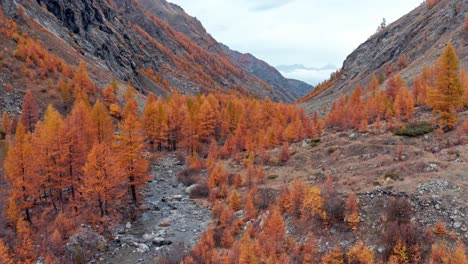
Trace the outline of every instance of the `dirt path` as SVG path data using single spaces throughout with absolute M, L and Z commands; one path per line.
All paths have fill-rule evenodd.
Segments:
M 210 221 L 210 209 L 197 205 L 185 192 L 186 188 L 177 182 L 176 175 L 183 168 L 172 153 L 167 156 L 157 161 L 152 168 L 153 181 L 149 183 L 147 188 L 143 193 L 145 200 L 143 207 L 145 211 L 136 222 L 120 226 L 117 230 L 113 240 L 109 242 L 108 251 L 97 257 L 97 263 L 157 263 L 161 256 L 166 256 L 174 262 L 193 246 Z

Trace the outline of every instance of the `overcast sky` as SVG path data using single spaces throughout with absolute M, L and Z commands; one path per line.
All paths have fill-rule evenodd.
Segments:
M 336 0 L 168 0 L 181 6 L 189 14 L 198 18 L 213 37 L 235 50 L 245 53 L 250 53 L 273 66 L 299 64 L 312 68 L 321 68 L 326 65 L 332 65 L 340 69 L 345 58 L 374 32 L 384 17 L 389 22 L 393 22 L 419 5 L 423 0 L 356 0 L 352 1 Z M 301 69 L 296 71 L 283 72 L 286 76 L 303 80 L 313 84 L 329 75 L 330 70 Z

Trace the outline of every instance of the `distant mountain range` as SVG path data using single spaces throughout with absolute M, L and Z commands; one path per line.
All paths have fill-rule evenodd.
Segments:
M 337 67 L 331 64 L 328 64 L 322 67 L 308 67 L 301 64 L 294 64 L 292 65 L 280 65 L 275 67 L 282 75 L 288 78 L 296 79 L 301 80 L 310 84 L 315 85 L 325 80 L 329 77 L 332 72 L 336 71 Z

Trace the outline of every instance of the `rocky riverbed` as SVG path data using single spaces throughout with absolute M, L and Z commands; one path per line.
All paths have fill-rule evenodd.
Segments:
M 197 204 L 186 192 L 186 188 L 177 182 L 176 175 L 184 167 L 173 154 L 169 154 L 160 159 L 153 165 L 152 170 L 153 179 L 142 193 L 145 200 L 143 206 L 144 211 L 135 222 L 129 222 L 117 227 L 106 251 L 96 257 L 96 263 L 157 263 L 163 256 L 175 262 L 195 245 L 204 229 L 208 226 L 210 219 L 210 210 Z

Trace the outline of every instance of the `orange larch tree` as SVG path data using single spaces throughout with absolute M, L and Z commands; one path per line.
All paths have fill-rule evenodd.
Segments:
M 75 104 L 71 112 L 65 121 L 66 125 L 65 135 L 67 142 L 67 146 L 64 150 L 64 156 L 65 160 L 64 163 L 67 168 L 65 171 L 66 181 L 70 187 L 72 198 L 75 199 L 76 193 L 76 189 L 80 182 L 80 180 L 83 175 L 83 167 L 86 161 L 86 157 L 91 148 L 93 143 L 93 134 L 91 112 L 89 108 L 86 104 L 78 100 Z
M 139 188 L 143 187 L 150 178 L 147 172 L 148 168 L 148 162 L 146 158 L 146 148 L 144 142 L 144 136 L 138 116 L 133 110 L 127 110 L 124 119 L 119 124 L 119 132 L 116 136 L 116 149 L 118 153 L 118 160 L 119 164 L 124 170 L 124 174 L 128 180 L 129 188 L 132 200 L 136 204 L 137 202 L 137 193 Z
M 108 144 L 95 144 L 87 158 L 87 161 L 84 167 L 84 174 L 82 178 L 81 191 L 83 195 L 83 198 L 88 206 L 93 207 L 98 206 L 101 218 L 102 217 L 107 214 L 110 207 L 117 204 L 120 199 L 125 195 L 125 187 L 122 186 L 125 180 L 123 172 L 116 159 L 111 148 Z
M 349 263 L 370 263 L 368 264 L 374 263 L 374 251 L 362 242 L 358 242 L 355 246 L 348 250 L 347 254 L 346 252 L 347 259 Z
M 439 60 L 439 70 L 436 83 L 436 88 L 429 90 L 429 104 L 433 109 L 433 113 L 440 115 L 438 119 L 440 125 L 449 129 L 453 128 L 458 119 L 456 111 L 463 103 L 463 89 L 459 74 L 459 61 L 454 48 L 450 42 L 445 49 Z
M 395 75 L 397 76 L 392 76 L 388 81 L 385 90 L 387 97 L 393 102 L 395 99 L 400 90 L 401 89 L 402 89 L 405 84 L 405 83 L 401 75 L 399 74 Z
M 204 142 L 209 142 L 210 138 L 211 137 L 215 135 L 216 121 L 216 111 L 207 99 L 206 98 L 202 104 L 201 104 L 198 115 L 199 129 L 199 133 L 200 139 Z
M 413 93 L 410 92 L 407 87 L 403 87 L 396 96 L 394 105 L 395 113 L 396 118 L 397 118 L 403 121 L 408 121 L 413 117 L 414 109 L 414 98 Z
M 7 264 L 14 264 L 13 257 L 12 259 L 12 254 L 11 254 L 9 249 L 6 244 L 5 244 L 3 240 L 0 239 L 0 263 Z
M 66 162 L 67 154 L 69 151 L 69 142 L 66 137 L 65 123 L 62 116 L 56 109 L 49 105 L 44 115 L 44 122 L 40 130 L 40 144 L 42 151 L 43 165 L 46 179 L 51 198 L 55 209 L 57 209 L 54 201 L 54 197 L 57 193 L 57 197 L 60 207 L 60 211 L 64 213 L 65 193 L 65 188 L 69 187 L 66 177 L 67 169 Z
M 97 101 L 94 106 L 91 113 L 92 127 L 91 125 L 92 130 L 93 138 L 92 142 L 101 143 L 99 144 L 110 142 L 113 140 L 114 134 L 114 127 L 111 116 L 110 116 L 105 107 L 100 101 Z
M 17 128 L 15 136 L 15 140 L 14 144 L 10 146 L 4 163 L 5 173 L 5 178 L 10 187 L 9 198 L 9 207 L 13 206 L 18 210 L 24 211 L 25 215 L 25 219 L 29 222 L 32 222 L 30 212 L 30 210 L 33 206 L 33 196 L 37 191 L 35 184 L 34 168 L 32 162 L 34 158 L 33 155 L 33 149 L 30 138 L 30 135 L 26 133 L 24 126 L 20 123 Z M 10 219 L 10 221 L 14 221 L 18 219 Z
M 346 200 L 345 209 L 346 220 L 351 227 L 353 231 L 356 231 L 358 227 L 359 221 L 360 223 L 359 214 L 359 207 L 356 194 L 355 193 L 351 193 Z
M 167 141 L 168 126 L 167 125 L 167 116 L 164 105 L 158 99 L 158 102 L 154 101 L 147 105 L 146 105 L 142 116 L 141 121 L 146 138 L 149 143 L 151 150 L 157 150 L 162 151 L 163 147 L 166 145 Z
M 22 113 L 20 119 L 24 126 L 28 131 L 33 132 L 34 130 L 35 125 L 39 120 L 39 109 L 38 109 L 36 101 L 33 96 L 30 90 L 27 90 L 26 94 L 25 94 L 22 106 Z
M 7 112 L 5 111 L 2 116 L 2 125 L 1 127 L 3 131 L 7 136 L 11 134 L 11 122 Z
M 76 93 L 74 97 L 78 98 L 81 96 L 85 95 L 85 94 L 89 96 L 95 96 L 97 92 L 97 88 L 96 86 L 90 78 L 85 64 L 83 61 L 80 61 L 78 68 L 75 70 L 73 80 L 75 83 L 75 92 L 79 93 L 79 97 Z

